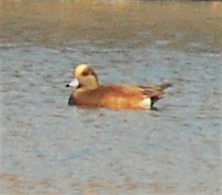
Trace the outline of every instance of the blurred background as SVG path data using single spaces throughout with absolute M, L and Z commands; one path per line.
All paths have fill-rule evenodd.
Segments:
M 1 194 L 76 194 L 80 195 L 151 194 L 206 194 L 217 195 L 222 193 L 221 131 L 222 111 L 221 97 L 222 93 L 222 1 L 140 1 L 118 0 L 3 0 L 0 3 L 0 76 L 1 141 L 0 188 Z M 155 104 L 159 111 L 115 111 L 102 108 L 90 109 L 68 106 L 67 102 L 72 90 L 64 87 L 72 79 L 72 72 L 78 63 L 88 63 L 95 69 L 101 83 L 130 83 L 142 85 L 160 84 L 164 82 L 171 82 L 174 86 L 168 90 L 165 97 Z

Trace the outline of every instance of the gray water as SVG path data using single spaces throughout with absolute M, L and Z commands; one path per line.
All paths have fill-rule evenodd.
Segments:
M 0 45 L 1 85 L 0 97 L 1 119 L 1 165 L 0 184 L 1 194 L 79 194 L 83 195 L 138 194 L 220 194 L 222 181 L 221 152 L 221 128 L 222 108 L 221 101 L 222 89 L 221 85 L 222 49 L 219 34 L 220 28 L 213 28 L 221 19 L 220 4 L 185 2 L 125 2 L 119 3 L 83 2 L 58 2 L 48 1 L 23 4 L 19 1 L 2 4 L 5 10 L 1 14 L 5 16 L 1 23 L 2 32 Z M 155 104 L 159 111 L 115 111 L 103 108 L 91 109 L 67 106 L 67 102 L 72 90 L 64 87 L 72 79 L 72 71 L 79 62 L 87 62 L 95 69 L 101 83 L 133 83 L 141 85 L 160 84 L 164 82 L 172 82 L 174 86 L 167 91 L 165 97 Z M 182 18 L 173 26 L 172 19 L 185 9 L 196 10 L 197 15 L 193 12 L 188 12 L 185 19 L 192 18 L 189 25 L 194 26 L 199 25 L 203 31 L 190 30 L 179 27 L 184 25 Z M 82 11 L 89 14 L 80 17 L 76 25 L 83 29 L 65 27 L 59 34 L 51 29 L 57 25 L 57 20 L 64 20 L 64 26 L 74 20 L 72 14 L 81 15 Z M 110 33 L 111 28 L 106 28 L 100 19 L 105 13 L 109 15 L 107 22 L 112 20 L 114 16 L 119 18 L 116 22 L 116 34 Z M 160 26 L 153 26 L 142 20 L 131 20 L 136 17 L 158 17 Z M 36 23 L 41 25 L 38 29 L 30 15 L 24 9 L 35 9 Z M 203 17 L 210 18 L 211 23 L 201 23 L 200 12 L 206 13 Z M 55 16 L 62 11 L 64 18 L 59 19 Z M 167 30 L 162 33 L 153 33 L 162 28 Z M 154 15 L 158 11 L 162 13 L 162 17 Z M 147 13 L 146 6 L 154 12 Z M 170 9 L 175 11 L 168 17 Z M 170 32 L 175 36 L 165 36 Z M 49 19 L 52 26 L 47 26 Z M 167 25 L 162 20 L 168 20 Z M 193 40 L 195 36 L 201 39 Z M 68 9 L 75 9 L 76 13 Z M 138 29 L 141 25 L 140 33 Z

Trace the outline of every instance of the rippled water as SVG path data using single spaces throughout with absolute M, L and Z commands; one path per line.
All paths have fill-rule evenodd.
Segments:
M 221 160 L 221 124 L 222 114 L 221 110 L 222 80 L 221 71 L 222 63 L 220 23 L 222 13 L 218 10 L 222 7 L 220 2 L 134 2 L 124 1 L 112 3 L 93 1 L 19 1 L 1 2 L 2 9 L 0 42 L 1 88 L 1 162 L 0 189 L 3 194 L 110 194 L 220 194 L 222 173 Z M 163 82 L 173 82 L 173 87 L 167 91 L 166 97 L 156 104 L 158 111 L 114 111 L 106 109 L 89 109 L 67 106 L 67 102 L 72 90 L 64 87 L 71 79 L 73 68 L 80 62 L 90 63 L 96 71 L 101 83 L 118 83 L 159 84 Z

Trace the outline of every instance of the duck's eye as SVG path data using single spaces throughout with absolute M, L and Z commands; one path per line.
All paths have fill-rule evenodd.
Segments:
M 89 69 L 82 72 L 82 74 L 83 76 L 92 75 L 92 71 L 93 70 Z
M 83 77 L 84 76 L 87 76 L 88 75 L 88 71 L 86 71 L 82 72 Z

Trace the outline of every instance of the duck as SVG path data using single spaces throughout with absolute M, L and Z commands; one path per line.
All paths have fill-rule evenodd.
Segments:
M 69 106 L 82 106 L 92 108 L 103 107 L 115 110 L 127 110 L 125 109 L 137 110 L 154 109 L 153 104 L 163 97 L 165 89 L 173 85 L 170 83 L 165 83 L 161 85 L 143 86 L 136 85 L 132 84 L 104 85 L 100 85 L 97 75 L 93 69 L 87 64 L 80 64 L 76 66 L 76 67 L 73 73 L 73 79 L 70 83 L 65 86 L 68 87 L 74 87 L 75 89 L 69 98 L 68 103 Z

